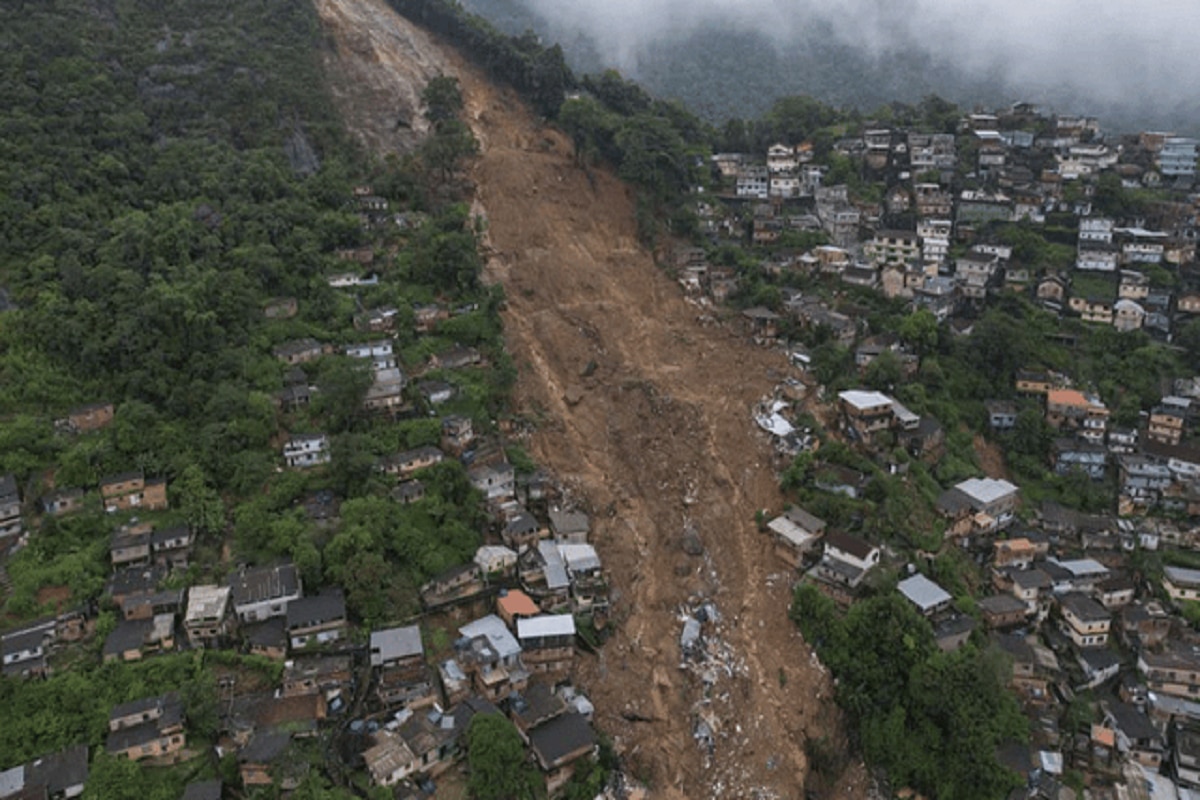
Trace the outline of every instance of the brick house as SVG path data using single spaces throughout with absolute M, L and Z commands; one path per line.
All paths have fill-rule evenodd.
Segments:
M 106 477 L 100 481 L 100 490 L 106 512 L 125 511 L 137 509 L 158 510 L 168 509 L 166 483 L 164 479 L 146 479 L 141 471 L 134 471 Z

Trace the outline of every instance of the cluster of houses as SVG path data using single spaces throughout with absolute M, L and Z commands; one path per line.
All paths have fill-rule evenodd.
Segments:
M 1177 381 L 1178 394 L 1163 396 L 1157 405 L 1143 413 L 1140 426 L 1128 428 L 1109 425 L 1110 411 L 1098 397 L 1071 387 L 1065 376 L 1049 371 L 1028 369 L 1017 371 L 1015 387 L 1021 401 L 987 401 L 988 428 L 999 433 L 1014 428 L 1020 407 L 1039 409 L 1046 423 L 1058 433 L 1051 452 L 1051 465 L 1060 476 L 1079 471 L 1098 482 L 1116 474 L 1119 513 L 1123 516 L 1158 514 L 1193 516 L 1200 513 L 1200 450 L 1192 442 L 1200 415 L 1200 393 L 1190 380 Z
M 931 624 L 938 647 L 952 652 L 973 636 L 1004 654 L 1011 668 L 1009 681 L 1031 722 L 1032 742 L 1005 748 L 1001 760 L 1030 781 L 1027 797 L 1058 797 L 1065 769 L 1082 772 L 1097 792 L 1129 781 L 1129 767 L 1136 767 L 1135 780 L 1171 784 L 1172 797 L 1200 796 L 1200 697 L 1200 637 L 1183 617 L 1182 608 L 1200 601 L 1200 569 L 1166 565 L 1158 577 L 1139 571 L 1131 557 L 1136 548 L 1192 547 L 1200 530 L 1175 528 L 1169 536 L 1157 525 L 1132 526 L 1114 516 L 1084 514 L 1047 502 L 1024 524 L 1012 514 L 1018 502 L 1018 488 L 1004 481 L 977 478 L 952 487 L 937 502 L 947 520 L 968 519 L 973 535 L 969 550 L 983 561 L 991 579 L 983 594 L 957 598 L 935 581 L 882 548 L 851 534 L 828 530 L 824 522 L 796 506 L 767 523 L 781 558 L 804 571 L 802 578 L 843 605 L 853 604 L 869 574 L 889 567 L 902 575 L 895 588 Z M 1074 731 L 1067 724 L 1066 708 L 1081 697 L 1095 700 L 1089 724 Z
M 335 737 L 350 766 L 400 797 L 427 797 L 434 779 L 461 759 L 471 718 L 480 714 L 500 714 L 512 721 L 552 794 L 570 779 L 577 763 L 597 749 L 591 703 L 572 683 L 579 623 L 603 629 L 608 613 L 608 587 L 585 513 L 565 504 L 559 487 L 543 472 L 518 476 L 498 438 L 477 436 L 471 417 L 442 412 L 439 442 L 380 458 L 376 473 L 396 479 L 389 497 L 401 504 L 418 503 L 426 496 L 421 472 L 449 458 L 460 461 L 486 505 L 486 542 L 470 561 L 436 576 L 418 591 L 425 610 L 413 624 L 364 631 L 353 626 L 338 586 L 308 592 L 292 561 L 237 566 L 222 580 L 180 585 L 193 558 L 194 531 L 150 512 L 168 509 L 166 482 L 135 472 L 107 477 L 98 486 L 103 509 L 123 513 L 109 541 L 110 576 L 100 602 L 115 611 L 114 624 L 99 627 L 103 662 L 132 662 L 174 651 L 200 649 L 234 651 L 283 663 L 282 678 L 274 685 L 225 677 L 220 684 L 218 756 L 235 756 L 242 790 L 271 786 L 294 790 L 314 768 L 315 736 Z M 352 323 L 366 341 L 340 346 L 306 337 L 281 343 L 272 351 L 284 371 L 284 388 L 273 396 L 277 410 L 302 413 L 318 389 L 310 384 L 311 364 L 325 358 L 354 359 L 372 376 L 362 409 L 396 418 L 433 416 L 459 393 L 444 373 L 488 365 L 477 348 L 454 344 L 436 352 L 415 372 L 401 367 L 393 335 L 405 324 L 419 334 L 434 333 L 445 320 L 479 311 L 478 304 L 364 307 L 360 302 Z M 190 760 L 187 692 L 169 692 L 111 708 L 105 746 L 107 754 L 160 766 Z M 45 679 L 76 645 L 96 638 L 98 606 L 90 604 L 12 628 L 0 635 L 3 674 L 14 679 Z M 74 747 L 0 773 L 0 797 L 78 797 L 88 776 L 88 747 Z M 82 488 L 36 489 L 0 475 L 0 548 L 22 544 L 34 498 L 46 516 L 80 512 L 92 496 Z M 282 460 L 287 469 L 318 469 L 333 459 L 327 434 L 294 432 L 282 441 Z M 386 200 L 359 186 L 352 199 L 365 226 L 415 227 L 419 215 L 390 213 Z M 375 285 L 374 249 L 360 246 L 336 254 L 356 271 L 330 276 L 330 286 L 349 289 Z M 100 402 L 73 410 L 54 425 L 64 435 L 89 434 L 114 423 L 114 405 Z M 329 524 L 338 514 L 338 500 L 330 491 L 317 491 L 303 501 L 309 519 Z M 274 297 L 262 305 L 268 320 L 288 320 L 300 312 L 296 298 Z M 219 780 L 189 784 L 184 800 L 213 800 L 228 791 Z M 448 643 L 441 629 L 450 620 L 455 633 Z
M 929 621 L 940 649 L 954 650 L 972 638 L 1006 654 L 1012 686 L 1031 721 L 1032 742 L 1004 748 L 1000 759 L 1028 781 L 1013 797 L 1059 798 L 1068 772 L 1082 774 L 1093 797 L 1200 797 L 1200 640 L 1190 623 L 1200 606 L 1200 573 L 1188 556 L 1200 532 L 1200 451 L 1193 445 L 1200 400 L 1195 381 L 1180 381 L 1132 427 L 1122 427 L 1099 396 L 1050 371 L 1029 368 L 1016 373 L 1015 398 L 986 402 L 987 428 L 999 435 L 1017 428 L 1020 415 L 1036 414 L 1055 435 L 1048 466 L 1060 475 L 1079 474 L 1117 487 L 1114 513 L 1088 514 L 1047 502 L 1024 510 L 1020 487 L 1000 477 L 972 477 L 944 490 L 933 504 L 948 543 L 984 568 L 985 584 L 958 598 L 935 580 L 930 554 L 904 555 L 851 533 L 834 529 L 806 509 L 793 507 L 766 523 L 779 557 L 809 583 L 844 606 L 898 577 L 895 590 Z M 1198 143 L 1188 138 L 1154 133 L 1107 142 L 1092 118 L 1041 116 L 1024 104 L 998 115 L 971 114 L 955 135 L 872 129 L 835 147 L 857 160 L 863 175 L 886 187 L 880 202 L 855 201 L 846 186 L 825 186 L 810 147 L 771 146 L 766 168 L 749 156 L 721 155 L 714 161 L 728 191 L 701 206 L 701 227 L 713 238 L 768 246 L 761 268 L 766 275 L 811 274 L 906 300 L 963 334 L 988 298 L 1004 292 L 1019 292 L 1050 311 L 1168 342 L 1200 312 L 1200 271 L 1196 270 L 1200 193 L 1193 193 Z M 898 445 L 916 459 L 937 460 L 944 434 L 935 420 L 914 413 L 885 392 L 854 389 L 830 398 L 840 436 L 895 472 L 905 467 L 890 455 Z M 892 333 L 863 337 L 862 314 L 845 301 L 834 305 L 782 282 L 780 307 L 743 310 L 743 322 L 757 341 L 774 343 L 789 316 L 795 327 L 823 327 L 864 369 L 888 351 L 906 378 L 917 372 L 918 360 Z M 709 263 L 702 248 L 684 248 L 675 253 L 675 270 L 685 291 L 720 301 L 740 288 L 736 272 Z M 1022 261 L 1017 248 L 985 238 L 990 222 L 1023 223 L 1059 245 L 1054 267 Z M 1163 189 L 1138 217 L 1105 216 L 1097 190 L 1114 176 L 1121 187 Z M 819 462 L 810 480 L 817 489 L 861 498 L 870 477 L 852 468 Z M 829 243 L 800 250 L 788 232 L 821 233 Z M 1091 711 L 1081 728 L 1066 710 L 1082 704 Z M 758 424 L 770 433 L 781 427 L 765 409 Z M 799 350 L 792 359 L 803 370 L 809 358 Z M 1069 233 L 1073 263 L 1062 257 Z M 789 181 L 804 166 L 809 180 Z
M 1020 488 L 1006 479 L 987 477 L 965 479 L 939 494 L 934 505 L 948 542 L 982 567 L 986 583 L 957 598 L 933 577 L 931 554 L 918 553 L 912 563 L 900 552 L 831 526 L 802 507 L 792 507 L 765 524 L 779 558 L 797 571 L 799 578 L 846 607 L 898 576 L 894 589 L 931 625 L 938 647 L 950 652 L 972 639 L 1001 653 L 1010 667 L 1009 682 L 1031 722 L 1031 742 L 1004 747 L 1000 760 L 1029 781 L 1014 798 L 1059 798 L 1067 771 L 1083 774 L 1094 797 L 1125 797 L 1121 792 L 1151 784 L 1161 797 L 1200 797 L 1200 637 L 1191 624 L 1200 606 L 1200 573 L 1188 555 L 1200 542 L 1196 510 L 1188 506 L 1194 472 L 1186 440 L 1195 431 L 1189 396 L 1167 396 L 1144 419 L 1140 429 L 1125 431 L 1109 427 L 1109 412 L 1097 397 L 1072 388 L 1061 376 L 1029 370 L 1017 374 L 1021 410 L 1034 409 L 1061 434 L 1054 451 L 1058 471 L 1090 468 L 1070 453 L 1097 450 L 1119 468 L 1120 507 L 1107 514 L 1088 514 L 1047 501 L 1034 509 L 1024 508 Z M 851 389 L 837 395 L 838 429 L 847 440 L 876 455 L 919 424 L 919 417 L 885 393 Z M 860 498 L 868 476 L 842 467 L 815 472 L 817 488 Z M 989 425 L 1000 432 L 1014 427 L 1019 409 L 1015 402 L 988 402 Z M 1086 703 L 1091 715 L 1077 728 L 1067 709 Z M 1147 568 L 1138 554 L 1161 553 L 1162 572 Z M 1175 389 L 1190 393 L 1192 381 L 1180 381 Z
M 451 652 L 438 655 L 427 650 L 420 624 L 370 631 L 368 647 L 356 644 L 342 592 L 334 586 L 306 595 L 298 568 L 290 562 L 238 567 L 222 582 L 176 587 L 189 564 L 195 536 L 186 525 L 156 525 L 133 515 L 115 529 L 108 549 L 113 573 L 104 593 L 117 612 L 116 625 L 103 636 L 102 660 L 127 663 L 178 649 L 232 649 L 286 663 L 281 686 L 247 695 L 233 695 L 222 720 L 220 752 L 237 754 L 242 786 L 296 787 L 310 768 L 304 740 L 357 701 L 368 716 L 353 725 L 362 767 L 377 785 L 408 788 L 435 777 L 458 761 L 469 721 L 476 713 L 503 713 L 513 721 L 552 792 L 569 779 L 577 762 L 597 746 L 589 701 L 570 686 L 579 618 L 602 628 L 608 610 L 608 591 L 586 513 L 556 504 L 561 492 L 542 472 L 519 480 L 498 442 L 476 438 L 470 418 L 450 414 L 441 420 L 441 445 L 418 448 L 381 459 L 376 470 L 397 480 L 391 495 L 398 503 L 419 502 L 425 495 L 420 472 L 448 458 L 462 458 L 471 484 L 486 501 L 490 536 L 471 561 L 437 576 L 420 590 L 430 613 L 491 605 L 494 611 L 459 627 Z M 164 765 L 188 758 L 185 708 L 178 695 L 169 693 L 122 705 L 112 711 L 106 748 L 108 753 Z M 54 652 L 89 637 L 94 611 L 84 607 L 20 626 L 0 636 L 4 674 L 29 680 L 49 675 Z M 138 473 L 105 480 L 100 487 L 107 509 L 128 511 L 163 507 L 165 502 Z M 300 436 L 289 439 L 284 452 L 289 466 L 303 468 L 329 461 L 325 436 Z M 374 368 L 388 369 L 389 350 L 371 345 Z M 220 785 L 189 786 L 192 797 L 220 796 Z M 14 496 L 14 515 L 20 525 L 16 480 L 9 476 L 0 485 Z M 369 664 L 369 681 L 360 678 Z
M 419 626 L 373 632 L 370 641 L 370 660 L 376 676 L 374 700 L 386 708 L 384 725 L 372 731 L 362 758 L 376 785 L 392 786 L 415 775 L 433 778 L 453 764 L 461 751 L 461 739 L 471 718 L 478 713 L 504 713 L 511 719 L 543 773 L 547 791 L 552 793 L 569 780 L 579 759 L 593 753 L 597 739 L 591 724 L 591 703 L 567 683 L 574 657 L 575 623 L 570 614 L 545 614 L 519 589 L 497 597 L 494 612 L 459 627 L 452 656 L 436 664 L 436 685 L 426 664 Z
M 23 514 L 23 503 L 36 501 L 43 514 L 54 517 L 70 514 L 84 509 L 89 493 L 84 487 L 49 487 L 39 492 L 26 492 L 24 497 L 16 477 L 12 474 L 0 476 L 0 554 L 22 546 L 27 542 Z M 96 487 L 102 508 L 108 513 L 166 510 L 169 506 L 166 481 L 162 478 L 147 477 L 141 469 L 102 477 Z M 69 434 L 83 434 L 101 430 L 112 424 L 115 409 L 111 403 L 96 403 L 74 409 L 65 418 L 55 421 L 56 430 Z
M 605 624 L 609 607 L 608 586 L 597 550 L 588 540 L 590 525 L 587 515 L 582 512 L 550 508 L 542 519 L 529 512 L 523 504 L 511 498 L 499 498 L 491 504 L 494 534 L 499 541 L 479 548 L 472 563 L 455 567 L 435 577 L 420 589 L 426 607 L 435 608 L 462 602 L 489 592 L 496 583 L 520 585 L 523 594 L 547 613 L 568 613 L 588 617 L 601 629 Z M 472 470 L 472 482 L 479 483 L 478 472 Z
M 363 399 L 363 410 L 374 412 L 386 412 L 393 415 L 412 414 L 415 407 L 405 391 L 410 385 L 409 377 L 398 363 L 393 339 L 382 339 L 347 345 L 341 349 L 345 357 L 360 360 L 368 366 L 373 379 Z M 310 385 L 301 365 L 337 352 L 333 346 L 307 338 L 287 342 L 274 348 L 275 357 L 292 368 L 284 375 L 285 387 L 274 394 L 274 401 L 277 407 L 287 411 L 293 411 L 308 405 L 316 388 Z M 452 370 L 484 365 L 484 359 L 476 348 L 453 345 L 445 350 L 431 356 L 425 370 Z M 457 390 L 454 386 L 442 380 L 428 380 L 416 384 L 417 395 L 431 408 L 453 399 Z M 322 461 L 311 462 L 302 451 L 295 453 L 297 461 L 293 463 L 285 450 L 285 458 L 291 466 L 311 466 Z
M 975 311 L 989 296 L 1006 291 L 1025 293 L 1049 309 L 1126 331 L 1143 329 L 1166 342 L 1200 310 L 1200 271 L 1195 270 L 1200 193 L 1193 192 L 1197 158 L 1197 140 L 1158 132 L 1107 140 L 1094 117 L 1044 116 L 1024 102 L 996 114 L 976 113 L 964 116 L 956 133 L 934 133 L 888 128 L 869 129 L 834 143 L 834 153 L 853 158 L 866 178 L 886 187 L 881 200 L 855 200 L 846 184 L 824 185 L 829 168 L 816 162 L 812 142 L 771 144 L 766 154 L 723 153 L 713 157 L 713 173 L 722 188 L 717 198 L 699 203 L 700 228 L 714 241 L 746 241 L 773 251 L 761 265 L 764 272 L 820 275 L 910 301 L 915 308 L 931 308 L 941 320 Z M 1059 236 L 1064 225 L 1072 225 L 1077 254 L 1073 263 L 1026 263 L 1013 257 L 1013 248 L 986 240 L 984 228 L 992 222 L 1021 222 L 1041 227 L 1050 217 Z M 738 275 L 690 252 L 678 254 L 676 266 L 685 289 L 720 301 L 738 288 Z M 1124 189 L 1167 189 L 1175 199 L 1155 201 L 1134 218 L 1105 217 L 1095 196 L 1100 177 L 1111 173 Z M 788 234 L 822 234 L 829 243 L 806 251 L 788 245 Z M 1180 272 L 1183 290 L 1151 277 L 1157 267 Z M 786 310 L 804 321 L 795 307 Z
M 89 748 L 85 745 L 78 745 L 59 752 L 45 755 L 25 764 L 18 765 L 0 772 L 0 798 L 74 798 L 82 795 L 89 772 Z
M 309 767 L 297 748 L 325 722 L 358 702 L 368 716 L 353 724 L 362 765 L 377 785 L 392 786 L 434 778 L 459 760 L 469 720 L 477 713 L 503 713 L 513 721 L 545 775 L 548 792 L 570 779 L 576 762 L 594 752 L 597 740 L 591 725 L 592 705 L 569 684 L 575 658 L 576 622 L 572 613 L 549 613 L 521 589 L 504 590 L 480 602 L 493 604 L 494 611 L 459 627 L 450 655 L 435 661 L 419 624 L 371 630 L 365 648 L 352 633 L 341 591 L 334 588 L 306 595 L 296 566 L 290 562 L 236 569 L 224 583 L 165 590 L 167 567 L 144 555 L 131 563 L 125 539 L 153 539 L 154 531 L 123 530 L 113 542 L 114 574 L 107 590 L 121 617 L 103 644 L 103 659 L 127 662 L 179 647 L 238 650 L 285 663 L 280 686 L 239 696 L 234 685 L 222 718 L 219 752 L 236 754 L 244 787 L 273 784 L 294 789 Z M 107 753 L 159 765 L 188 758 L 185 708 L 178 694 L 172 693 L 119 705 L 110 713 Z M 32 678 L 49 673 L 47 657 L 57 648 L 82 639 L 88 630 L 79 611 L 9 630 L 0 641 L 6 675 Z M 364 669 L 370 669 L 367 685 L 359 685 Z M 86 747 L 81 771 L 86 778 Z

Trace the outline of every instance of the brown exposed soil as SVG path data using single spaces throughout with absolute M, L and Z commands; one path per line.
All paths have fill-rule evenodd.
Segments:
M 1002 449 L 993 442 L 990 442 L 981 435 L 976 433 L 973 440 L 973 445 L 980 467 L 985 475 L 994 478 L 1009 479 L 1007 466 Z
M 707 322 L 636 240 L 632 197 L 626 187 L 602 169 L 590 178 L 573 163 L 569 139 L 540 125 L 511 92 L 499 90 L 446 48 L 447 74 L 458 75 L 482 153 L 470 175 L 477 189 L 475 211 L 487 219 L 488 281 L 503 283 L 508 299 L 505 337 L 519 370 L 516 409 L 536 423 L 527 447 L 594 511 L 594 538 L 614 588 L 614 635 L 598 657 L 582 662 L 578 679 L 595 703 L 597 725 L 613 736 L 632 773 L 647 779 L 656 797 L 803 797 L 806 777 L 805 738 L 839 735 L 829 679 L 786 617 L 790 578 L 753 521 L 756 509 L 778 510 L 781 502 L 768 444 L 750 419 L 752 405 L 771 390 L 786 367 L 782 355 L 755 347 L 728 327 Z M 722 616 L 716 629 L 725 645 L 709 691 L 696 671 L 680 669 L 681 609 L 701 598 L 713 600 Z M 342 60 L 364 61 L 331 69 L 334 81 L 347 74 L 371 75 L 383 92 L 392 73 L 341 42 L 359 35 L 340 26 L 391 15 L 379 0 L 316 0 Z M 855 764 L 827 797 L 866 797 L 864 770 Z M 699 718 L 712 727 L 715 743 L 711 758 L 692 736 Z M 705 552 L 689 556 L 681 546 L 687 529 L 697 531 Z M 364 137 L 382 141 L 385 130 Z M 406 26 L 392 15 L 386 25 Z M 348 112 L 351 124 L 366 118 Z
M 65 610 L 72 594 L 69 586 L 59 585 L 61 586 L 45 586 L 39 589 L 36 595 L 36 601 L 39 607 L 46 606 L 52 606 Z
M 324 60 L 332 93 L 349 131 L 369 150 L 382 155 L 411 150 L 428 131 L 429 126 L 422 113 L 420 95 L 430 78 L 449 71 L 444 54 L 425 32 L 402 19 L 382 0 L 313 0 L 324 27 L 329 34 Z

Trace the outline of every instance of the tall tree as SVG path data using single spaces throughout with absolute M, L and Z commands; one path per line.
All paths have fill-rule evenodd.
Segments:
M 528 761 L 524 745 L 514 725 L 499 714 L 479 714 L 472 719 L 467 732 L 467 750 L 469 771 L 468 788 L 474 800 L 531 800 L 543 795 L 539 773 Z

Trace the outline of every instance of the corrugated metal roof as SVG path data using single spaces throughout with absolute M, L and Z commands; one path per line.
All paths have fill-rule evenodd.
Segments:
M 900 582 L 897 586 L 898 590 L 911 602 L 919 608 L 922 612 L 926 612 L 952 600 L 952 596 L 933 581 L 918 573 Z
M 551 636 L 572 636 L 577 632 L 573 616 L 569 614 L 560 614 L 558 615 L 542 615 L 530 618 L 522 618 L 517 620 L 517 634 L 519 639 L 533 638 Z

